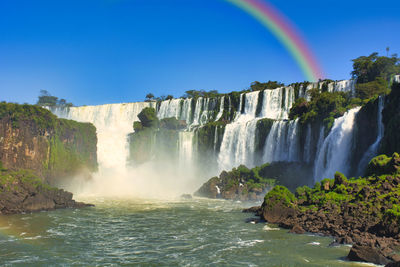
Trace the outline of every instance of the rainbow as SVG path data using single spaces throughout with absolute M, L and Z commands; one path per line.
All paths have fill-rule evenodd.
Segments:
M 318 79 L 323 78 L 322 71 L 313 55 L 303 39 L 301 37 L 289 23 L 280 13 L 279 11 L 269 4 L 256 0 L 224 0 L 238 7 L 250 15 L 258 21 L 265 27 L 270 30 L 290 53 L 298 64 L 303 72 L 307 80 L 312 81 L 318 81 Z

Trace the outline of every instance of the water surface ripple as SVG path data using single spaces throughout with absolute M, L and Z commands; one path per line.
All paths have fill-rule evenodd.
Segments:
M 93 199 L 84 199 L 97 205 L 96 207 L 77 210 L 72 209 L 8 216 L 0 216 L 0 264 L 8 266 L 47 266 L 51 265 L 74 266 L 360 266 L 360 263 L 352 263 L 341 260 L 350 251 L 348 246 L 328 247 L 331 238 L 308 235 L 296 235 L 287 233 L 287 230 L 272 230 L 274 226 L 262 224 L 253 224 L 244 222 L 251 215 L 242 213 L 241 209 L 249 204 L 217 200 L 196 199 L 188 201 L 170 201 L 107 199 Z

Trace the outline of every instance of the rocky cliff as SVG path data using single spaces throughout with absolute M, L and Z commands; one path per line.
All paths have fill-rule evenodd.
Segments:
M 311 232 L 334 236 L 337 243 L 355 244 L 347 257 L 351 260 L 372 262 L 378 264 L 384 264 L 394 261 L 399 261 L 400 257 L 397 253 L 399 245 L 400 230 L 399 226 L 400 214 L 400 156 L 395 152 L 391 158 L 383 155 L 374 158 L 368 166 L 365 178 L 347 179 L 342 173 L 336 173 L 334 179 L 326 179 L 316 183 L 312 189 L 306 186 L 298 187 L 295 194 L 291 193 L 288 189 L 282 186 L 276 186 L 266 195 L 260 210 L 254 209 L 265 221 L 287 228 L 296 233 Z
M 0 104 L 0 160 L 5 168 L 14 169 L 27 169 L 31 170 L 45 181 L 51 184 L 56 184 L 62 179 L 75 174 L 80 171 L 84 170 L 93 171 L 97 169 L 97 161 L 96 150 L 97 140 L 95 127 L 89 123 L 79 123 L 71 120 L 59 119 L 49 111 L 43 108 L 37 106 L 8 103 L 4 102 Z
M 30 171 L 26 170 L 8 170 L 0 165 L 0 215 L 27 212 L 32 212 L 44 210 L 51 210 L 63 208 L 80 208 L 92 205 L 77 202 L 72 199 L 73 194 L 63 190 L 52 187 L 42 182 L 41 179 Z

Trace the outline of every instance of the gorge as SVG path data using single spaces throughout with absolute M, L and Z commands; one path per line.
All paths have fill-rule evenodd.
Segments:
M 185 98 L 144 102 L 75 107 L 35 107 L 16 105 L 16 109 L 31 109 L 49 120 L 43 120 L 7 115 L 3 117 L 2 161 L 7 168 L 18 167 L 32 169 L 47 182 L 73 192 L 82 201 L 96 204 L 95 208 L 66 210 L 49 213 L 12 215 L 0 218 L 0 227 L 6 235 L 0 239 L 8 244 L 15 242 L 17 247 L 4 248 L 4 263 L 12 263 L 27 253 L 29 261 L 51 263 L 62 262 L 68 264 L 71 259 L 68 255 L 60 259 L 49 254 L 58 254 L 66 248 L 77 255 L 80 263 L 99 262 L 103 264 L 121 263 L 161 264 L 160 258 L 171 264 L 236 262 L 243 261 L 247 264 L 307 264 L 340 266 L 352 264 L 341 259 L 350 249 L 344 243 L 361 242 L 365 246 L 353 247 L 352 254 L 359 255 L 375 234 L 376 217 L 366 216 L 366 223 L 356 220 L 350 221 L 359 232 L 355 233 L 340 225 L 330 223 L 328 228 L 316 218 L 335 220 L 342 215 L 327 199 L 338 195 L 347 199 L 346 190 L 350 190 L 352 199 L 357 202 L 366 189 L 360 190 L 359 183 L 370 183 L 389 212 L 374 211 L 383 216 L 397 214 L 396 207 L 387 202 L 386 198 L 393 195 L 389 188 L 398 186 L 398 178 L 387 178 L 393 185 L 376 178 L 343 179 L 334 172 L 340 171 L 349 177 L 363 175 L 369 161 L 379 153 L 392 153 L 399 149 L 398 134 L 400 91 L 397 83 L 393 85 L 391 93 L 363 101 L 357 99 L 354 81 L 327 81 L 316 83 L 299 83 L 273 89 L 237 92 L 208 97 Z M 239 211 L 263 200 L 266 192 L 276 184 L 284 185 L 297 193 L 292 205 L 298 208 L 295 219 L 290 217 L 275 221 L 279 226 L 292 228 L 299 233 L 306 231 L 322 233 L 336 237 L 338 246 L 328 247 L 332 239 L 313 235 L 294 236 L 271 224 L 274 213 L 262 213 L 268 224 L 258 224 L 259 219 L 249 218 Z M 1 174 L 15 176 L 15 180 L 4 185 L 17 185 L 30 191 L 17 190 L 23 202 L 9 213 L 17 213 L 68 207 L 77 208 L 88 206 L 72 200 L 72 194 L 38 184 L 37 179 L 22 171 L 14 173 L 1 169 Z M 399 260 L 391 247 L 396 230 L 384 226 L 382 232 L 388 236 L 376 238 L 385 249 L 374 250 L 381 259 L 380 263 Z M 25 243 L 35 242 L 46 249 L 45 259 L 35 258 L 36 249 L 21 247 Z M 324 116 L 313 116 L 313 105 L 327 100 L 328 113 L 322 108 L 317 111 Z M 398 155 L 393 153 L 393 158 L 383 158 L 384 163 L 394 162 L 392 169 L 398 168 Z M 192 193 L 197 190 L 198 195 L 214 199 L 184 197 L 176 198 L 183 193 Z M 358 214 L 351 205 L 342 204 L 341 208 L 349 214 Z M 369 211 L 368 207 L 374 206 L 374 192 L 362 212 Z M 34 230 L 37 225 L 35 219 L 46 222 L 42 229 Z M 90 177 L 82 176 L 78 168 L 91 171 Z M 376 159 L 376 170 L 387 168 Z M 314 189 L 296 188 L 316 183 Z M 292 256 L 282 260 L 282 250 Z M 365 224 L 370 228 L 369 232 L 361 233 Z M 36 206 L 38 199 L 49 206 Z M 387 223 L 392 223 L 397 217 L 388 217 Z M 331 216 L 319 215 L 328 210 Z M 305 247 L 299 252 L 294 252 L 297 247 Z M 315 200 L 312 194 L 314 191 L 319 194 Z M 60 239 L 68 245 L 58 245 Z M 161 241 L 150 243 L 148 238 Z M 186 259 L 187 254 L 197 260 Z M 33 220 L 21 225 L 22 220 Z M 237 200 L 229 202 L 218 198 Z M 300 212 L 306 208 L 306 217 Z M 366 259 L 354 256 L 357 261 Z M 287 210 L 285 205 L 278 210 Z M 12 193 L 5 198 L 12 199 Z M 335 176 L 335 180 L 326 179 Z
M 166 160 L 178 162 L 172 174 L 178 176 L 184 174 L 185 178 L 179 179 L 179 183 L 188 178 L 188 187 L 181 187 L 181 193 L 192 192 L 208 177 L 215 176 L 223 170 L 229 170 L 242 164 L 250 168 L 265 163 L 283 162 L 305 164 L 311 164 L 314 170 L 310 177 L 304 178 L 309 185 L 316 181 L 333 176 L 336 171 L 340 171 L 347 175 L 359 175 L 367 162 L 378 153 L 377 148 L 382 138 L 382 113 L 384 102 L 383 96 L 362 108 L 356 107 L 347 111 L 330 125 L 317 120 L 309 123 L 302 123 L 299 118 L 289 121 L 290 109 L 295 101 L 300 98 L 310 99 L 313 88 L 328 92 L 343 92 L 353 96 L 355 92 L 354 80 L 334 81 L 326 81 L 315 83 L 301 83 L 275 89 L 240 93 L 235 92 L 211 98 L 199 98 L 174 99 L 157 102 L 144 102 L 50 109 L 53 113 L 62 118 L 72 119 L 77 121 L 93 123 L 97 127 L 99 172 L 104 174 L 108 170 L 112 169 L 128 177 L 127 169 L 138 168 L 144 164 L 159 163 Z M 155 131 L 152 142 L 133 132 L 133 122 L 138 121 L 137 115 L 146 107 L 155 108 L 158 119 L 175 118 L 186 123 L 186 127 L 181 130 Z M 133 154 L 140 154 L 142 158 L 139 165 Z M 193 178 L 188 174 L 187 169 L 193 170 Z M 140 151 L 138 143 L 143 145 Z M 366 122 L 365 115 L 369 117 Z

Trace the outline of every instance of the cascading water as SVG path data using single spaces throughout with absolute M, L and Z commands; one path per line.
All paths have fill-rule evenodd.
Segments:
M 179 163 L 182 167 L 186 168 L 192 166 L 193 163 L 194 165 L 193 158 L 193 144 L 194 132 L 186 131 L 183 131 L 179 132 Z
M 348 111 L 341 117 L 335 119 L 334 124 L 329 134 L 325 139 L 317 155 L 314 167 L 314 180 L 318 181 L 324 178 L 332 178 L 335 172 L 339 171 L 347 175 L 349 170 L 349 166 L 348 162 L 349 156 L 351 150 L 355 117 L 360 108 L 358 107 Z
M 242 164 L 249 166 L 254 165 L 251 159 L 254 152 L 254 142 L 257 119 L 255 119 L 258 100 L 259 92 L 251 92 L 240 96 L 240 101 L 238 111 L 242 105 L 243 97 L 245 102 L 243 113 L 239 112 L 237 114 L 234 122 L 227 125 L 226 126 L 221 145 L 218 161 L 219 169 L 222 170 L 230 169 L 235 166 Z
M 275 162 L 279 161 L 292 162 L 299 161 L 299 136 L 297 133 L 298 123 L 297 119 L 293 121 L 275 121 L 268 135 L 266 140 L 264 149 L 263 162 Z
M 219 169 L 224 170 L 243 164 L 249 167 L 253 167 L 256 165 L 255 154 L 255 136 L 258 120 L 265 118 L 279 120 L 274 123 L 270 132 L 270 137 L 267 141 L 264 157 L 272 160 L 295 161 L 299 160 L 298 136 L 296 134 L 298 121 L 285 121 L 288 117 L 290 109 L 294 101 L 294 88 L 290 87 L 284 87 L 271 90 L 264 90 L 261 111 L 258 117 L 256 113 L 258 104 L 259 92 L 246 93 L 241 95 L 237 113 L 234 121 L 226 126 L 222 142 L 218 159 Z M 281 154 L 275 158 L 269 157 L 270 153 L 267 149 L 274 144 L 274 149 Z M 244 100 L 244 111 L 240 111 Z M 281 131 L 287 131 L 281 135 Z M 289 153 L 286 156 L 285 152 Z
M 223 96 L 220 100 L 220 106 L 219 111 L 215 119 L 215 121 L 217 121 L 222 117 L 224 109 L 224 101 L 225 97 Z
M 192 110 L 191 104 L 193 100 L 194 99 L 170 99 L 172 100 L 167 100 L 163 101 L 160 103 L 160 107 L 157 113 L 157 117 L 160 119 L 169 118 L 174 117 L 179 120 L 184 120 L 189 125 L 191 124 L 191 120 L 192 120 L 191 116 Z
M 310 163 L 311 159 L 311 147 L 312 143 L 311 136 L 311 126 L 309 123 L 307 126 L 307 130 L 305 143 L 304 148 L 303 158 L 306 163 Z
M 74 107 L 67 109 L 56 109 L 52 111 L 60 117 L 85 122 L 92 122 L 97 128 L 98 146 L 99 176 L 106 176 L 112 181 L 121 177 L 129 181 L 136 181 L 129 184 L 130 189 L 143 187 L 162 190 L 169 186 L 176 186 L 177 176 L 182 175 L 185 180 L 178 183 L 188 183 L 188 173 L 197 167 L 194 159 L 200 159 L 205 162 L 204 156 L 194 150 L 198 148 L 199 128 L 206 123 L 220 120 L 226 110 L 229 114 L 236 109 L 236 115 L 233 121 L 223 126 L 215 126 L 211 149 L 213 153 L 207 154 L 207 160 L 216 155 L 219 170 L 228 170 L 241 164 L 251 167 L 261 163 L 282 161 L 287 162 L 293 162 L 314 163 L 315 180 L 328 176 L 332 177 L 335 171 L 347 172 L 346 162 L 352 143 L 352 134 L 354 118 L 359 109 L 350 110 L 342 117 L 336 119 L 334 125 L 325 139 L 325 127 L 320 128 L 318 143 L 310 125 L 305 128 L 296 120 L 288 121 L 290 109 L 295 101 L 295 88 L 290 86 L 269 90 L 259 91 L 240 94 L 239 104 L 236 108 L 232 106 L 233 100 L 228 94 L 219 98 L 173 99 L 160 102 L 157 109 L 157 115 L 159 119 L 174 117 L 180 120 L 186 121 L 187 127 L 184 131 L 180 131 L 176 143 L 178 152 L 177 158 L 168 163 L 148 163 L 142 164 L 146 171 L 128 170 L 126 166 L 126 160 L 129 154 L 127 135 L 133 131 L 132 127 L 133 121 L 138 120 L 137 116 L 144 107 L 155 107 L 156 103 L 152 102 L 81 107 Z M 354 85 L 353 81 L 329 82 L 327 91 L 339 91 L 352 92 Z M 296 89 L 298 97 L 310 97 L 308 91 L 313 88 L 322 88 L 322 83 L 311 83 L 306 86 L 302 85 Z M 269 119 L 274 120 L 268 132 L 259 132 L 257 126 L 261 119 Z M 162 182 L 156 178 L 153 182 L 145 177 L 158 177 L 163 176 Z M 178 167 L 170 163 L 174 160 L 179 160 Z M 269 121 L 263 121 L 260 125 L 268 125 Z M 137 177 L 144 177 L 145 182 Z M 266 138 L 261 141 L 255 138 L 262 138 Z M 381 138 L 381 132 L 376 141 Z M 371 151 L 376 149 L 371 146 Z M 107 175 L 102 174 L 108 171 Z
M 358 175 L 362 175 L 371 159 L 376 156 L 378 151 L 379 145 L 384 135 L 384 127 L 382 119 L 382 112 L 384 108 L 384 96 L 380 96 L 378 100 L 377 126 L 378 126 L 377 132 L 377 136 L 376 140 L 368 149 L 364 154 L 358 166 Z
M 294 101 L 294 89 L 291 87 L 284 87 L 271 90 L 266 90 L 264 91 L 262 108 L 261 115 L 262 118 L 279 119 L 288 119 L 290 109 Z
M 155 103 L 151 102 L 144 102 L 142 103 L 116 104 L 93 106 L 73 107 L 65 109 L 56 109 L 52 110 L 56 115 L 62 118 L 71 119 L 82 122 L 91 122 L 96 126 L 98 141 L 97 148 L 97 153 L 99 165 L 99 171 L 95 173 L 93 179 L 83 185 L 66 185 L 69 189 L 77 194 L 109 196 L 150 197 L 171 197 L 184 192 L 189 192 L 195 189 L 198 185 L 193 182 L 193 178 L 191 166 L 187 165 L 181 167 L 171 164 L 175 159 L 171 158 L 171 162 L 148 162 L 135 167 L 128 167 L 127 162 L 129 154 L 129 147 L 127 135 L 133 131 L 133 122 L 138 120 L 137 115 L 146 107 L 155 107 Z M 193 133 L 181 133 L 182 140 L 181 159 L 185 158 L 189 160 L 191 158 Z M 183 167 L 185 168 L 186 173 L 183 175 Z
M 94 124 L 97 130 L 97 136 L 98 140 L 97 149 L 97 155 L 100 171 L 104 171 L 106 169 L 116 169 L 121 170 L 125 168 L 127 159 L 129 154 L 127 135 L 133 131 L 133 122 L 139 120 L 137 116 L 145 107 L 154 107 L 154 103 L 144 102 L 136 102 L 138 103 L 116 104 L 111 104 L 95 106 L 88 106 L 65 108 L 57 108 L 53 110 L 53 113 L 59 117 L 74 120 L 81 122 L 89 122 Z

